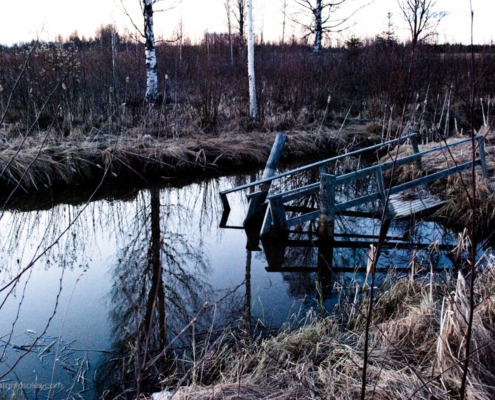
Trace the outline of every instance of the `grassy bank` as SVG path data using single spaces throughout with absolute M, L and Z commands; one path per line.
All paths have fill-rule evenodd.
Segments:
M 30 191 L 60 185 L 70 185 L 100 181 L 104 176 L 108 182 L 132 179 L 150 179 L 158 177 L 174 177 L 201 173 L 207 171 L 217 173 L 226 172 L 236 168 L 265 164 L 276 134 L 269 132 L 249 132 L 242 134 L 227 133 L 213 136 L 203 135 L 194 135 L 178 138 L 160 138 L 145 134 L 104 135 L 94 134 L 60 139 L 51 132 L 44 132 L 25 138 L 5 139 L 0 146 L 0 184 L 6 187 L 17 187 Z M 323 156 L 334 153 L 348 147 L 354 147 L 380 140 L 377 136 L 369 133 L 365 125 L 361 124 L 341 130 L 309 128 L 305 131 L 287 131 L 288 139 L 283 152 L 283 157 L 294 161 L 298 158 Z
M 363 301 L 343 295 L 334 315 L 323 319 L 309 317 L 305 326 L 294 331 L 288 330 L 273 338 L 256 343 L 239 341 L 234 345 L 216 347 L 216 351 L 208 353 L 194 363 L 189 382 L 200 382 L 205 376 L 211 380 L 210 385 L 193 384 L 186 387 L 176 387 L 170 384 L 174 377 L 169 377 L 163 381 L 168 397 L 163 393 L 163 398 L 184 399 L 347 399 L 352 400 L 360 398 L 364 352 L 365 325 L 368 300 L 367 291 L 359 288 Z M 369 337 L 371 345 L 367 360 L 368 366 L 366 399 L 459 399 L 463 362 L 466 356 L 465 335 L 469 310 L 468 282 L 460 275 L 423 274 L 419 279 L 407 276 L 400 279 L 394 278 L 392 270 L 387 281 L 377 292 Z M 474 319 L 466 399 L 492 399 L 495 394 L 494 354 L 493 349 L 495 329 L 495 265 L 490 257 L 479 262 L 480 271 L 474 289 Z

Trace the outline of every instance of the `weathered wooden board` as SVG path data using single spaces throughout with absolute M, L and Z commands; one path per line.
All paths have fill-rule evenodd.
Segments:
M 399 195 L 391 195 L 389 201 L 389 208 L 394 218 L 403 218 L 408 217 L 414 214 L 437 208 L 446 203 L 446 202 L 432 196 L 421 198 L 412 199 L 410 200 L 404 199 Z

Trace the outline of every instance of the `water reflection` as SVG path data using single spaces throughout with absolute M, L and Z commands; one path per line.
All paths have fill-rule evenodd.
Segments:
M 166 351 L 169 342 L 193 319 L 205 300 L 211 298 L 212 288 L 206 281 L 209 270 L 208 264 L 201 240 L 195 242 L 180 227 L 191 227 L 193 220 L 191 210 L 180 205 L 178 201 L 173 199 L 175 193 L 166 190 L 165 198 L 161 198 L 159 188 L 152 188 L 140 201 L 142 208 L 132 220 L 131 231 L 135 233 L 119 251 L 117 264 L 111 268 L 113 284 L 109 301 L 114 305 L 110 311 L 112 328 L 112 355 L 107 356 L 100 364 L 98 380 L 101 388 L 106 388 L 112 396 L 120 394 L 123 386 L 135 397 L 144 391 L 150 392 L 156 384 L 156 377 L 164 373 L 173 362 L 171 351 Z M 198 324 L 199 330 L 205 324 L 207 315 L 201 315 Z M 200 216 L 200 220 L 209 217 L 204 211 Z M 122 365 L 128 366 L 123 370 Z
M 339 278 L 331 274 L 338 266 L 354 271 L 366 265 L 368 247 L 335 246 L 332 250 L 332 269 L 320 262 L 316 223 L 307 223 L 297 227 L 291 233 L 270 242 L 268 237 L 259 242 L 259 231 L 252 234 L 241 229 L 217 229 L 222 207 L 218 195 L 218 191 L 259 178 L 257 173 L 244 176 L 214 179 L 183 187 L 150 187 L 87 203 L 84 198 L 48 207 L 44 201 L 43 211 L 36 210 L 36 204 L 25 203 L 21 211 L 7 210 L 0 219 L 1 238 L 0 259 L 0 375 L 6 383 L 37 382 L 54 385 L 39 391 L 39 396 L 55 398 L 114 396 L 123 394 L 130 398 L 155 389 L 159 377 L 164 375 L 172 364 L 180 361 L 184 371 L 189 371 L 196 366 L 191 344 L 201 342 L 207 334 L 214 337 L 227 325 L 250 330 L 260 326 L 279 327 L 300 309 L 330 307 L 336 300 L 334 286 Z M 339 221 L 338 229 L 344 236 L 351 228 L 353 236 L 375 235 L 378 228 L 376 221 L 360 226 L 357 216 L 347 216 Z M 397 224 L 391 227 L 389 237 L 430 235 L 424 241 L 432 239 L 437 226 L 414 224 L 410 226 Z M 232 194 L 229 225 L 241 227 L 247 209 L 246 193 Z M 319 172 L 310 171 L 295 181 L 286 180 L 279 183 L 286 188 L 318 180 Z M 293 204 L 293 215 L 318 206 L 318 197 L 312 196 Z M 391 248 L 388 262 L 397 264 L 399 256 L 408 261 L 409 255 Z M 366 191 L 371 182 L 365 182 L 362 187 L 341 189 Z M 33 397 L 35 389 L 26 389 L 27 397 Z M 349 241 L 346 236 L 334 239 L 341 242 Z M 388 266 L 385 255 L 382 266 Z

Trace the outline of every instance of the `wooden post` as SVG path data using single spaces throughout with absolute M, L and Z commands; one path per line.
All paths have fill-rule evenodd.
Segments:
M 319 236 L 318 247 L 318 265 L 319 271 L 324 272 L 331 275 L 331 272 L 333 260 L 333 246 L 335 222 L 334 223 L 335 213 L 335 175 L 325 174 L 321 174 L 320 187 L 320 213 L 318 229 Z
M 387 198 L 387 194 L 385 190 L 385 185 L 384 183 L 382 167 L 378 166 L 376 170 L 376 173 L 377 183 L 379 191 L 382 204 L 382 205 L 385 209 L 386 206 L 385 212 L 385 216 L 388 218 L 392 217 L 391 216 L 390 210 L 388 206 Z
M 482 136 L 479 140 L 479 153 L 482 169 L 482 171 L 484 178 L 488 178 L 488 173 L 486 161 L 485 152 L 484 140 Z
M 287 223 L 282 195 L 278 195 L 269 198 L 271 218 L 272 218 L 273 230 L 275 234 L 279 234 L 287 229 Z
M 244 221 L 244 227 L 249 226 L 260 225 L 263 217 L 263 210 L 261 209 L 261 205 L 265 200 L 269 190 L 272 181 L 260 184 L 260 189 L 261 193 L 258 195 L 250 197 L 248 208 L 247 215 Z M 286 138 L 285 134 L 278 133 L 276 137 L 263 173 L 262 180 L 274 176 L 281 157 L 281 154 Z
M 286 134 L 278 133 L 276 137 L 273 145 L 263 173 L 262 179 L 271 178 L 275 173 L 277 168 L 281 157 L 281 153 L 285 143 L 286 139 Z M 269 192 L 268 191 L 272 182 L 268 182 L 260 185 L 261 191 Z
M 419 148 L 417 138 L 417 136 L 415 135 L 410 138 L 414 153 L 417 154 L 419 153 Z M 422 168 L 422 163 L 421 158 L 420 158 L 416 160 L 416 165 L 419 170 L 423 169 Z
M 335 175 L 325 174 L 321 174 L 320 187 L 320 206 L 319 229 L 319 233 L 320 237 L 333 239 L 334 233 L 335 202 L 335 181 L 336 179 Z

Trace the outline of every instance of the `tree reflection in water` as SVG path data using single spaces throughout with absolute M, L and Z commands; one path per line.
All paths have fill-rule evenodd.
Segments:
M 180 344 L 168 346 L 170 342 L 193 318 L 202 305 L 202 299 L 209 298 L 208 292 L 212 290 L 205 280 L 208 266 L 201 244 L 193 244 L 183 229 L 191 226 L 191 211 L 177 204 L 161 204 L 160 192 L 158 188 L 151 188 L 133 221 L 131 240 L 120 250 L 117 264 L 112 270 L 114 282 L 110 298 L 112 303 L 111 316 L 114 337 L 111 356 L 106 357 L 101 363 L 98 376 L 98 382 L 101 390 L 105 385 L 108 394 L 116 395 L 122 393 L 122 389 L 132 397 L 144 391 L 149 392 L 157 382 L 157 378 L 171 367 L 174 361 L 172 353 Z M 198 322 L 199 327 L 206 321 L 207 315 L 202 315 Z M 186 337 L 179 337 L 180 343 L 187 341 Z

